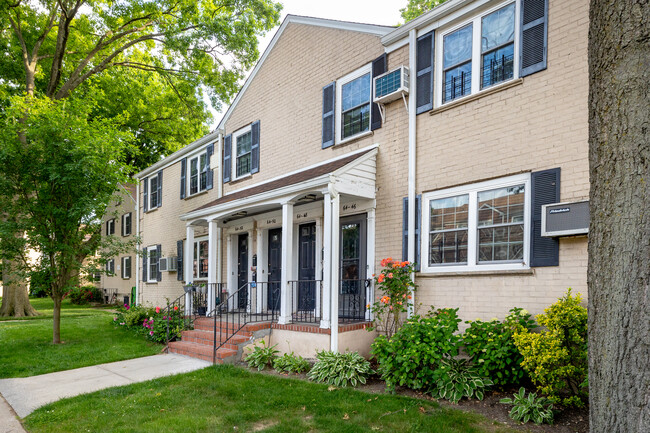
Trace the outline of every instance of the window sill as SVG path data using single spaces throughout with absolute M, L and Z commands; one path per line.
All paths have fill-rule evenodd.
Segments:
M 162 206 L 158 206 L 158 207 L 151 209 L 149 209 L 143 213 L 147 214 L 153 212 L 159 209 Z
M 147 281 L 146 284 L 156 284 L 159 282 L 157 281 Z
M 454 108 L 461 105 L 474 101 L 497 92 L 505 90 L 522 84 L 524 80 L 523 78 L 517 78 L 491 87 L 473 94 L 445 104 L 430 111 L 430 115 L 434 115 Z
M 334 147 L 341 145 L 347 144 L 354 141 L 374 134 L 375 133 L 371 130 L 346 138 L 343 140 L 336 142 Z
M 191 195 L 187 195 L 183 200 L 188 200 L 208 193 L 209 189 L 208 189 L 201 191 Z
M 536 273 L 532 267 L 527 269 L 503 270 L 477 271 L 472 271 L 444 272 L 432 273 L 434 272 L 420 272 L 416 273 L 416 277 L 421 278 L 434 278 L 457 277 L 471 277 L 498 276 L 525 275 L 533 275 Z
M 228 184 L 235 184 L 244 181 L 253 177 L 253 174 L 249 173 L 249 174 L 242 176 L 232 180 L 229 182 L 226 183 Z

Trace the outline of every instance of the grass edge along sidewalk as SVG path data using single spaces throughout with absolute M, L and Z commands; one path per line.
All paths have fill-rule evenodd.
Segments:
M 478 415 L 457 410 L 443 408 L 435 402 L 385 394 L 370 394 L 352 389 L 340 389 L 299 380 L 254 373 L 241 368 L 226 365 L 209 367 L 198 371 L 126 386 L 112 388 L 46 405 L 25 418 L 24 423 L 30 433 L 75 431 L 112 432 L 161 431 L 169 432 L 234 431 L 295 432 L 313 431 L 328 432 L 361 432 L 372 431 L 395 432 L 509 432 L 513 430 L 498 426 Z
M 159 353 L 162 347 L 124 330 L 114 327 L 112 323 L 112 312 L 108 309 L 73 305 L 67 300 L 62 304 L 61 333 L 63 343 L 59 345 L 52 344 L 52 301 L 48 298 L 29 300 L 43 315 L 27 320 L 0 320 L 0 339 L 2 346 L 0 353 L 0 378 L 25 377 L 152 355 Z

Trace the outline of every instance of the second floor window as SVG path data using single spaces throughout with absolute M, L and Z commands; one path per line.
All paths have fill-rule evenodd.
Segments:
M 207 189 L 208 172 L 207 159 L 207 155 L 204 153 L 189 160 L 190 173 L 189 180 L 189 191 L 190 195 L 203 191 Z
M 236 137 L 236 157 L 235 161 L 236 173 L 236 177 L 240 177 L 249 174 L 251 171 L 251 155 L 252 135 L 252 131 L 248 130 L 248 131 Z
M 342 141 L 368 131 L 370 131 L 371 113 L 371 91 L 372 77 L 370 64 L 344 77 L 337 81 L 337 93 L 336 97 L 337 105 L 337 129 L 338 141 Z
M 122 216 L 122 236 L 128 236 L 132 234 L 132 212 L 131 214 L 130 212 L 123 215 Z
M 517 74 L 515 50 L 516 38 L 516 2 L 500 5 L 484 14 L 473 17 L 469 22 L 462 23 L 449 31 L 443 33 L 439 41 L 442 67 L 439 73 L 439 87 L 440 103 L 445 103 L 477 92 L 499 83 L 515 78 Z
M 158 207 L 158 176 L 154 176 L 149 179 L 149 209 L 153 209 Z
M 113 219 L 106 221 L 106 235 L 113 235 L 115 232 L 115 220 L 113 217 Z

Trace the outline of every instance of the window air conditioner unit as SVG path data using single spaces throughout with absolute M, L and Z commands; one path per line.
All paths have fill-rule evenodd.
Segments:
M 177 271 L 177 257 L 173 256 L 173 257 L 160 258 L 159 263 L 160 272 L 161 271 L 173 272 Z
M 589 222 L 590 218 L 589 211 L 589 200 L 584 201 L 559 203 L 544 205 L 542 207 L 542 222 L 541 235 L 544 237 L 552 237 L 571 236 L 587 234 L 589 229 Z
M 403 65 L 402 66 L 387 72 L 374 78 L 373 83 L 373 102 L 384 104 L 394 101 L 401 98 L 405 95 L 409 93 L 409 68 Z

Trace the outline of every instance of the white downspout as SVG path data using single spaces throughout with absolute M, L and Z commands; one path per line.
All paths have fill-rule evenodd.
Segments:
M 340 207 L 340 197 L 330 181 L 328 188 L 332 202 L 331 211 L 331 259 L 330 266 L 331 276 L 330 280 L 331 288 L 331 311 L 330 315 L 331 325 L 331 335 L 330 350 L 338 353 L 339 327 L 339 251 L 340 223 L 339 219 Z
M 217 198 L 221 198 L 223 195 L 223 183 L 222 178 L 223 174 L 222 159 L 224 130 L 220 129 L 218 132 L 217 145 L 217 153 L 219 160 L 217 182 Z M 222 283 L 223 274 L 222 273 L 222 229 L 219 225 L 217 228 L 217 258 L 216 256 L 217 264 L 217 272 L 216 277 L 217 283 Z M 216 296 L 221 296 L 221 294 L 217 292 Z
M 136 305 L 140 304 L 138 301 L 140 297 L 140 278 L 139 265 L 142 261 L 138 260 L 137 261 L 138 255 L 141 249 L 140 238 L 140 211 L 139 213 L 140 205 L 140 181 L 141 180 L 137 179 L 136 190 L 135 208 L 136 230 L 136 237 L 137 241 L 136 246 L 136 254 L 135 275 L 136 299 L 131 301 Z
M 417 80 L 412 78 L 408 106 L 408 210 L 407 259 L 410 263 L 414 262 L 416 257 L 415 250 L 415 218 L 416 206 L 415 208 L 416 174 L 416 131 L 417 125 L 416 121 L 417 99 Z M 417 29 L 412 29 L 409 33 L 409 68 L 413 76 L 416 76 L 417 66 L 416 59 L 417 43 Z M 409 318 L 414 313 L 415 297 L 415 293 L 412 291 L 408 311 Z M 415 279 L 415 275 L 413 273 L 410 278 Z

